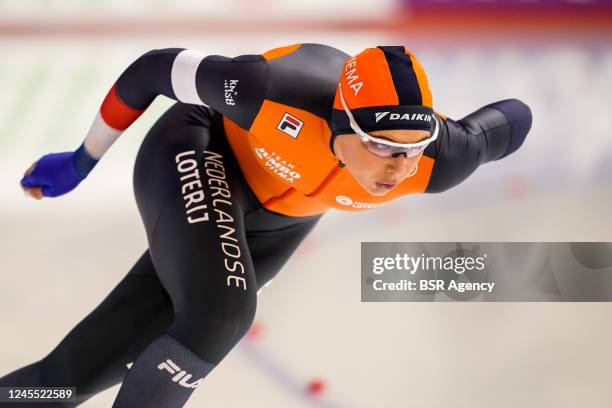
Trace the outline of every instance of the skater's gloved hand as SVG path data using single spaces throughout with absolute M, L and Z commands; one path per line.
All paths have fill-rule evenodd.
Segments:
M 83 144 L 77 151 L 73 152 L 53 153 L 42 156 L 39 160 L 33 163 L 26 171 L 20 183 L 26 194 L 36 199 L 40 199 L 44 197 L 56 197 L 67 193 L 75 188 L 87 175 L 91 170 L 97 161 L 89 156 L 84 150 Z

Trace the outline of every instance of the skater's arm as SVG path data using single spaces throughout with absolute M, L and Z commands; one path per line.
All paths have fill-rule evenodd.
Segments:
M 439 138 L 427 149 L 426 154 L 434 158 L 434 165 L 428 186 L 425 192 L 436 193 L 444 191 L 455 186 L 464 180 L 482 164 L 504 158 L 519 148 L 524 141 L 531 127 L 532 117 L 529 107 L 518 99 L 509 99 L 487 105 L 457 121 L 438 117 L 441 126 Z
M 245 55 L 234 58 L 203 54 L 197 51 L 179 48 L 169 48 L 148 51 L 128 66 L 108 92 L 81 148 L 84 170 L 88 171 L 101 158 L 122 132 L 128 128 L 147 108 L 159 94 L 185 103 L 209 106 L 243 126 L 247 125 L 255 116 L 265 97 L 267 68 L 266 60 L 260 55 Z
M 159 94 L 185 103 L 210 106 L 247 130 L 264 100 L 268 87 L 268 62 L 264 55 L 245 55 L 234 58 L 218 56 L 208 56 L 193 50 L 177 48 L 150 50 L 138 58 L 123 71 L 106 95 L 86 137 L 76 151 L 45 155 L 29 168 L 21 181 L 21 186 L 28 195 L 38 199 L 44 196 L 55 197 L 71 191 L 84 179 L 119 136 L 142 114 Z

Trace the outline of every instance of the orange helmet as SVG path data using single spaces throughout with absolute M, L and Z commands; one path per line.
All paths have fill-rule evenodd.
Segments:
M 422 66 L 413 54 L 403 46 L 379 46 L 375 48 L 369 48 L 350 58 L 344 63 L 335 97 L 332 115 L 332 146 L 334 137 L 340 134 L 353 133 L 346 110 L 349 110 L 361 129 L 365 131 L 396 129 L 416 129 L 432 131 L 435 125 L 432 98 L 427 76 Z

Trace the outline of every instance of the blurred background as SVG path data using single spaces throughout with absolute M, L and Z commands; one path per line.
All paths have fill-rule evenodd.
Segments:
M 43 154 L 76 149 L 84 137 L 109 87 L 136 57 L 153 48 L 182 47 L 228 56 L 258 53 L 295 42 L 323 42 L 352 54 L 375 45 L 407 45 L 428 70 L 436 110 L 458 119 L 485 104 L 510 97 L 519 98 L 532 108 L 535 123 L 523 147 L 509 158 L 484 165 L 464 183 L 443 194 L 406 197 L 382 208 L 361 213 L 328 212 L 274 281 L 260 295 L 257 318 L 253 329 L 198 389 L 187 406 L 218 407 L 501 407 L 610 407 L 612 307 L 606 303 L 360 303 L 360 241 L 612 241 L 612 14 L 612 1 L 510 0 L 437 1 L 365 0 L 227 0 L 222 2 L 206 0 L 0 0 L 0 376 L 44 356 L 113 288 L 147 247 L 133 195 L 131 174 L 136 152 L 147 130 L 172 101 L 162 96 L 121 136 L 87 180 L 68 196 L 40 201 L 25 198 L 18 184 L 23 171 Z M 84 407 L 111 407 L 117 386 L 85 402 Z

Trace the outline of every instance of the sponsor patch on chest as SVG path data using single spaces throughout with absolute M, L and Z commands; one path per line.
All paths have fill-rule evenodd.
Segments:
M 277 129 L 296 139 L 298 136 L 304 124 L 304 122 L 289 113 L 285 113 L 277 126 Z
M 288 162 L 279 155 L 274 152 L 268 152 L 264 147 L 256 147 L 255 152 L 257 156 L 264 164 L 264 166 L 286 182 L 293 183 L 297 179 L 301 178 L 301 175 L 293 168 L 295 168 L 294 164 Z

